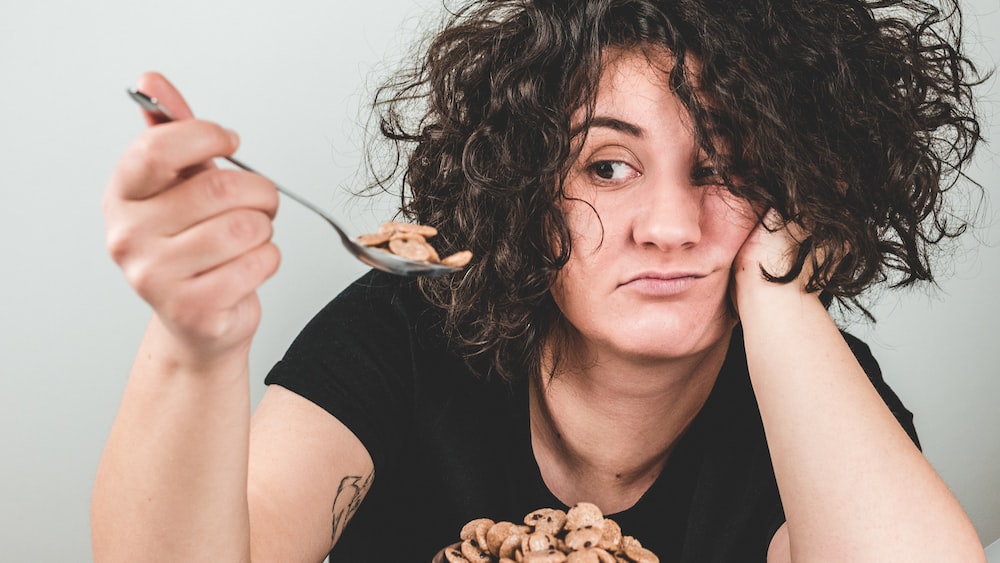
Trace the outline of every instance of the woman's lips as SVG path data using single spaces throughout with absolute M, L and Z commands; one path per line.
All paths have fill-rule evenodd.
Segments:
M 684 272 L 667 274 L 657 273 L 641 274 L 632 278 L 619 287 L 651 297 L 668 297 L 678 295 L 687 291 L 705 276 L 701 274 Z

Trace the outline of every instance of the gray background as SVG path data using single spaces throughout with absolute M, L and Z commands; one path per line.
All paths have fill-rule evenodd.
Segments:
M 386 219 L 389 202 L 350 199 L 344 189 L 357 183 L 367 103 L 376 82 L 406 53 L 421 26 L 438 20 L 440 0 L 381 0 L 351 3 L 313 0 L 267 2 L 259 0 L 144 2 L 135 0 L 4 2 L 0 12 L 0 261 L 0 559 L 7 561 L 90 561 L 88 518 L 90 490 L 98 459 L 149 311 L 127 286 L 105 252 L 100 200 L 104 185 L 122 150 L 142 128 L 141 118 L 123 92 L 144 69 L 161 70 L 186 93 L 196 113 L 238 130 L 244 140 L 238 156 L 340 216 L 357 233 Z M 853 323 L 849 328 L 870 341 L 890 383 L 915 415 L 927 455 L 973 518 L 984 544 L 1000 536 L 1000 340 L 997 336 L 1000 227 L 995 209 L 984 209 L 978 227 L 957 252 L 939 288 L 873 297 L 878 324 Z M 342 250 L 326 225 L 285 200 L 276 225 L 276 240 L 283 251 L 283 268 L 261 290 L 265 314 L 252 354 L 253 394 L 259 398 L 264 374 L 314 312 L 364 269 Z M 967 37 L 974 56 L 983 66 L 996 66 L 1000 7 L 997 0 L 969 1 Z M 972 174 L 995 195 L 1000 176 L 997 148 L 986 146 L 978 155 Z M 1000 92 L 995 79 L 980 90 L 987 137 L 998 136 Z

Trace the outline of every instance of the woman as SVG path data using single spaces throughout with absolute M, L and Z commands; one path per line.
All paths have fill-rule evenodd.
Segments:
M 106 192 L 109 248 L 134 288 L 154 309 L 95 483 L 93 518 L 95 559 L 319 561 L 331 551 L 331 561 L 427 561 L 473 517 L 516 520 L 535 508 L 593 502 L 665 561 L 983 561 L 975 531 L 955 499 L 918 450 L 910 415 L 888 387 L 864 344 L 838 330 L 825 308 L 832 298 L 848 303 L 874 282 L 932 280 L 927 252 L 934 243 L 961 231 L 945 223 L 942 197 L 978 141 L 966 60 L 946 32 L 951 18 L 921 3 L 656 1 L 652 0 L 473 2 L 453 15 L 417 68 L 380 92 L 382 131 L 406 152 L 404 215 L 438 227 L 441 253 L 470 247 L 476 257 L 461 275 L 413 281 L 372 272 L 353 284 L 315 317 L 268 376 L 269 388 L 251 420 L 247 393 L 248 349 L 260 315 L 255 290 L 279 265 L 270 236 L 277 195 L 264 178 L 206 164 L 237 149 L 236 135 L 211 123 L 190 119 L 149 128 L 124 156 Z M 162 76 L 145 75 L 138 84 L 184 118 L 192 114 Z M 402 112 L 416 99 L 427 105 L 416 117 Z

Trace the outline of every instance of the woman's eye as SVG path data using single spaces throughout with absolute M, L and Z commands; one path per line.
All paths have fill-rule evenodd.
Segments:
M 614 181 L 631 179 L 639 176 L 639 174 L 633 167 L 626 163 L 621 161 L 612 161 L 599 161 L 591 164 L 589 167 L 593 175 L 602 180 L 609 181 Z

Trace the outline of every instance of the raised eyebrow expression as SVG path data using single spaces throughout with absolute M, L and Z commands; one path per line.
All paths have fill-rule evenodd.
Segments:
M 607 128 L 627 134 L 634 137 L 640 138 L 644 137 L 645 131 L 639 126 L 613 117 L 601 116 L 596 116 L 591 119 L 589 123 L 579 125 L 571 130 L 571 136 L 575 137 L 584 132 L 584 125 L 587 125 L 589 129 L 602 127 Z

